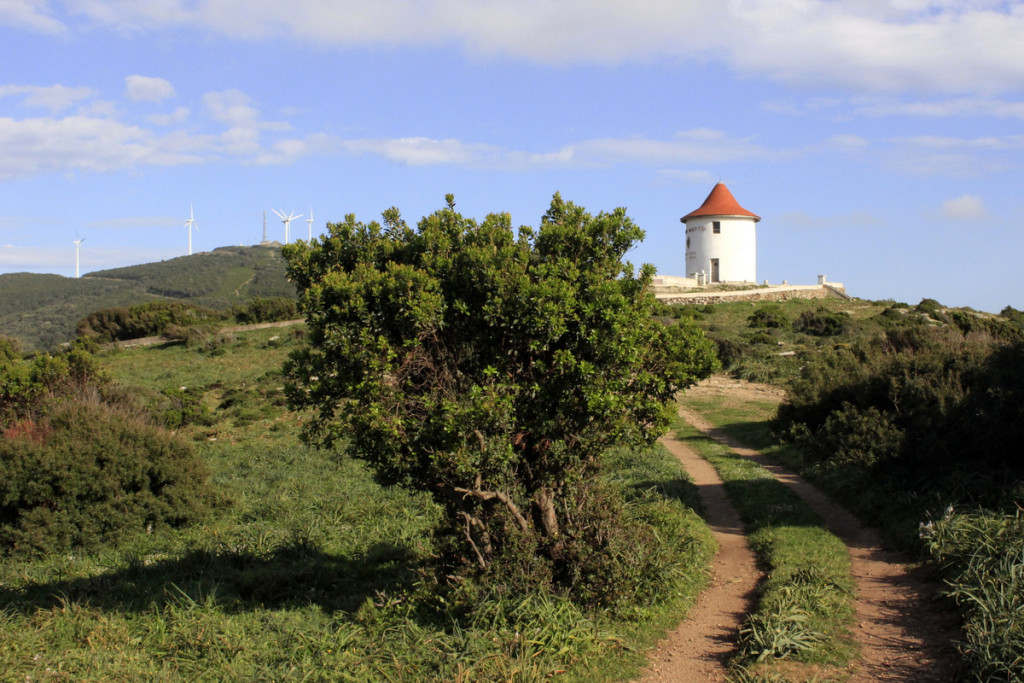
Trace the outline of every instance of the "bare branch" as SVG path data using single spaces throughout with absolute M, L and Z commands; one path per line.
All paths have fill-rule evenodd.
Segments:
M 454 487 L 453 490 L 465 496 L 472 496 L 482 501 L 486 502 L 497 501 L 504 505 L 513 517 L 517 525 L 522 532 L 526 532 L 529 528 L 529 524 L 518 507 L 506 493 L 498 491 L 487 491 L 481 489 L 481 476 L 477 475 L 474 487 L 473 489 L 458 487 Z

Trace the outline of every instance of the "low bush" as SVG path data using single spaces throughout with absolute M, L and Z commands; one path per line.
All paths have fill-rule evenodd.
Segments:
M 207 325 L 224 320 L 227 316 L 222 312 L 180 302 L 151 302 L 126 308 L 116 307 L 95 311 L 78 323 L 77 332 L 80 337 L 92 338 L 100 342 L 110 342 L 164 334 L 170 325 L 178 329 Z
M 784 328 L 790 324 L 789 319 L 781 305 L 777 303 L 768 303 L 762 305 L 756 309 L 754 313 L 748 317 L 748 325 L 752 328 Z
M 927 315 L 934 320 L 940 322 L 948 322 L 943 310 L 943 305 L 934 299 L 924 298 L 915 308 L 916 311 Z
M 803 311 L 793 323 L 793 329 L 797 332 L 815 336 L 836 336 L 842 334 L 845 329 L 850 318 L 848 313 L 837 311 L 830 311 L 822 306 L 814 311 Z
M 121 411 L 101 403 L 65 400 L 57 402 L 40 421 L 24 420 L 8 427 L 0 444 L 0 550 L 22 554 L 65 552 L 74 548 L 93 548 L 109 542 L 130 531 L 139 531 L 161 525 L 178 525 L 195 518 L 203 508 L 205 469 L 188 443 Z
M 234 307 L 231 312 L 238 324 L 250 324 L 294 320 L 300 316 L 297 307 L 297 303 L 293 298 L 281 297 L 255 297 L 244 305 Z

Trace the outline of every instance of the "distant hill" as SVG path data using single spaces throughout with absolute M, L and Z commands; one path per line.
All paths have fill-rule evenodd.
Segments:
M 158 300 L 191 302 L 201 306 L 223 310 L 257 297 L 295 297 L 295 288 L 285 279 L 285 263 L 278 246 L 252 246 L 248 247 L 225 247 L 206 252 L 159 262 L 87 273 L 80 279 L 47 274 L 16 273 L 0 275 L 0 334 L 19 339 L 27 350 L 48 350 L 74 338 L 77 322 L 92 312 L 104 308 L 133 305 Z

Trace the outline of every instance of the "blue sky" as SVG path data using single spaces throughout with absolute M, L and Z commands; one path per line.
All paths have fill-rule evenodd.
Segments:
M 0 0 L 0 272 L 52 272 L 73 277 L 76 233 L 81 236 L 81 272 L 170 258 L 187 253 L 186 218 L 195 206 L 194 251 L 260 241 L 265 209 L 270 239 L 284 240 L 284 229 L 270 209 L 303 214 L 291 224 L 292 237 L 306 237 L 311 207 L 315 234 L 350 212 L 369 222 L 393 205 L 411 222 L 442 206 L 449 191 L 467 216 L 508 210 L 515 224 L 537 224 L 554 191 L 594 212 L 623 206 L 648 235 L 629 257 L 668 275 L 684 275 L 684 238 L 679 217 L 698 207 L 718 179 L 724 181 L 743 206 L 759 215 L 758 279 L 807 283 L 824 273 L 858 297 L 918 302 L 922 297 L 996 312 L 1008 304 L 1024 310 L 1024 168 L 1024 2 L 990 0 L 288 0 Z

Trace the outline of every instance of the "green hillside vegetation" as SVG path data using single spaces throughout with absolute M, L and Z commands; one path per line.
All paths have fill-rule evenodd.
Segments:
M 978 312 L 968 308 L 947 308 L 930 298 L 914 305 L 891 301 L 849 300 L 829 298 L 816 300 L 794 299 L 781 302 L 734 302 L 703 305 L 663 305 L 658 313 L 665 323 L 680 319 L 691 319 L 715 342 L 723 368 L 735 377 L 754 381 L 784 384 L 798 375 L 807 362 L 827 352 L 869 342 L 887 333 L 906 334 L 912 330 L 947 329 L 962 333 L 983 333 L 1002 340 L 1024 339 L 1024 314 L 1007 306 L 999 315 Z
M 694 317 L 717 342 L 725 365 L 737 376 L 784 384 L 788 395 L 771 424 L 776 437 L 785 443 L 772 449 L 773 454 L 882 531 L 892 544 L 914 549 L 933 561 L 963 617 L 963 679 L 1024 681 L 1024 558 L 1022 554 L 1020 509 L 1024 506 L 1024 373 L 1024 315 L 1009 306 L 998 315 L 945 307 L 927 298 L 915 306 L 890 302 L 833 301 L 719 305 L 665 310 L 669 317 Z M 726 429 L 742 439 L 765 429 L 739 423 Z
M 284 262 L 277 247 L 254 246 L 250 247 L 224 247 L 211 252 L 176 258 L 167 261 L 89 273 L 78 279 L 59 276 L 22 273 L 0 275 L 0 334 L 18 339 L 25 351 L 54 349 L 76 337 L 76 325 L 90 314 L 101 309 L 126 308 L 153 301 L 186 302 L 192 305 L 224 311 L 236 306 L 242 306 L 255 297 L 295 299 L 294 287 L 285 279 Z
M 424 570 L 436 549 L 430 531 L 442 512 L 427 494 L 379 486 L 362 463 L 302 445 L 299 418 L 287 410 L 281 364 L 306 336 L 304 324 L 290 328 L 214 333 L 202 344 L 179 343 L 98 352 L 95 361 L 125 403 L 190 443 L 208 471 L 211 509 L 190 526 L 157 525 L 130 533 L 99 548 L 36 557 L 8 556 L 0 564 L 0 678 L 23 680 L 439 680 L 598 681 L 631 678 L 643 662 L 643 651 L 691 604 L 705 580 L 714 541 L 696 512 L 696 491 L 676 462 L 662 448 L 607 452 L 603 478 L 611 493 L 620 497 L 630 518 L 648 526 L 659 544 L 651 547 L 664 569 L 645 596 L 625 597 L 616 609 L 587 609 L 548 589 L 517 597 L 483 596 L 473 610 L 459 615 L 441 600 Z
M 278 247 L 266 246 L 222 247 L 212 251 L 143 265 L 92 272 L 84 277 L 98 279 L 114 279 L 132 282 L 149 294 L 175 299 L 188 299 L 201 306 L 223 309 L 253 297 L 294 296 L 294 287 L 287 282 L 284 275 L 284 263 Z

